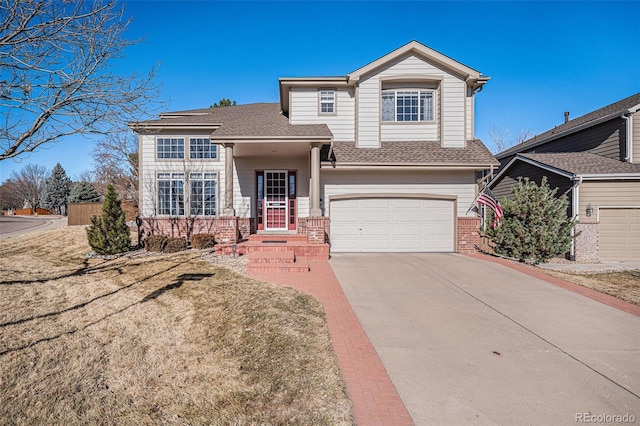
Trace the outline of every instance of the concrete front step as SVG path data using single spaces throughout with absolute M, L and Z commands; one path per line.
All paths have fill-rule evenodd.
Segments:
M 247 272 L 309 272 L 309 263 L 307 259 L 303 257 L 296 257 L 295 262 L 287 263 L 281 263 L 259 262 L 253 261 L 250 257 L 247 266 Z

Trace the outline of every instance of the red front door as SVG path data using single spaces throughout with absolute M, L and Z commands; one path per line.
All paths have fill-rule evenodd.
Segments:
M 258 172 L 256 176 L 257 200 L 257 229 L 261 230 L 274 231 L 295 230 L 296 212 L 296 173 L 283 170 L 268 170 L 263 172 Z

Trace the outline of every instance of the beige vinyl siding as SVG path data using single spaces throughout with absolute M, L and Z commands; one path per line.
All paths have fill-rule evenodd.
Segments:
M 353 141 L 355 136 L 355 117 L 354 113 L 355 103 L 355 97 L 353 89 L 337 89 L 335 92 L 335 114 L 319 114 L 319 88 L 292 88 L 290 94 L 290 106 L 289 117 L 291 124 L 327 124 L 334 137 L 334 141 Z
M 234 205 L 236 213 L 239 217 L 256 217 L 255 207 L 256 187 L 256 170 L 278 170 L 297 171 L 297 217 L 305 217 L 309 216 L 309 183 L 310 179 L 309 170 L 309 156 L 282 159 L 284 158 L 272 157 L 236 157 L 234 169 L 235 178 L 234 183 Z
M 464 80 L 457 76 L 451 75 L 445 70 L 415 56 L 407 56 L 388 65 L 374 74 L 362 79 L 359 84 L 357 116 L 358 146 L 363 147 L 375 147 L 379 146 L 380 139 L 387 141 L 414 140 L 436 140 L 441 134 L 445 137 L 442 141 L 443 146 L 460 147 L 465 146 L 465 104 L 466 84 Z M 408 137 L 408 131 L 403 127 L 383 125 L 384 133 L 380 134 L 381 123 L 380 104 L 380 81 L 390 77 L 409 76 L 419 76 L 443 78 L 437 93 L 436 105 L 440 105 L 436 112 L 436 127 L 423 125 L 407 124 L 412 134 Z M 442 126 L 442 133 L 437 126 Z
M 218 145 L 218 159 L 212 160 L 189 160 L 189 137 L 203 137 L 207 139 L 210 135 L 210 131 L 167 131 L 157 135 L 139 135 L 141 153 L 140 170 L 142 171 L 140 188 L 141 216 L 146 217 L 155 215 L 157 210 L 157 192 L 156 181 L 157 173 L 184 173 L 213 172 L 218 173 L 218 209 L 223 208 L 224 194 L 224 149 Z M 180 137 L 185 139 L 185 159 L 167 159 L 156 159 L 156 137 Z
M 633 206 L 640 207 L 640 180 L 632 181 L 613 181 L 584 181 L 579 187 L 579 212 L 581 219 L 587 221 L 585 214 L 587 204 L 591 204 L 594 209 L 594 215 L 600 206 Z M 594 220 L 594 216 L 589 219 Z
M 632 145 L 633 153 L 633 163 L 640 164 L 640 112 L 636 112 L 633 116 L 632 122 L 633 122 L 632 126 L 632 130 L 633 146 Z
M 474 199 L 476 190 L 476 185 L 474 180 L 475 172 L 471 171 L 408 171 L 404 172 L 394 171 L 352 171 L 324 170 L 321 174 L 321 197 L 325 208 L 332 196 L 346 194 L 398 193 L 405 194 L 432 194 L 456 196 L 458 209 L 457 216 L 465 216 L 469 207 Z M 473 217 L 473 212 L 468 214 Z
M 437 141 L 439 138 L 437 124 L 399 123 L 387 123 L 383 122 L 380 127 L 381 131 L 381 140 L 386 141 L 414 141 L 418 140 L 423 141 Z

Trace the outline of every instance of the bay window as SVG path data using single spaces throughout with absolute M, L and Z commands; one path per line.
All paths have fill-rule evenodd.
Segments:
M 416 90 L 405 89 L 401 90 L 383 90 L 381 102 L 382 110 L 382 122 L 421 122 L 434 121 L 434 90 Z

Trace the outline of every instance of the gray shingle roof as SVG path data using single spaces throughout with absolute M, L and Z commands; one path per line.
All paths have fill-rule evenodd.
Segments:
M 164 126 L 178 127 L 182 125 L 209 125 L 213 128 L 221 126 L 212 132 L 212 139 L 218 139 L 248 137 L 260 137 L 315 138 L 332 139 L 332 133 L 325 124 L 305 125 L 290 125 L 288 118 L 281 114 L 279 103 L 257 103 L 217 108 L 209 108 L 162 114 L 160 119 L 138 123 L 141 127 L 148 126 L 159 127 Z
M 575 128 L 593 121 L 615 114 L 620 114 L 640 104 L 640 92 L 633 95 L 594 111 L 564 123 L 521 143 L 496 154 L 496 158 L 503 158 L 521 151 L 527 149 L 531 148 L 543 142 L 547 142 L 553 140 L 553 136 Z
M 475 165 L 488 167 L 492 165 L 497 166 L 498 162 L 480 140 L 469 140 L 465 148 L 442 148 L 439 142 L 426 142 L 422 141 L 408 142 L 382 142 L 380 148 L 357 148 L 354 142 L 334 142 L 333 154 L 336 164 L 351 164 L 356 165 L 379 164 L 425 165 L 448 166 Z M 322 151 L 321 156 L 322 161 L 331 161 L 327 157 L 329 149 L 327 145 Z
M 635 164 L 623 162 L 587 152 L 570 153 L 540 153 L 536 154 L 522 153 L 517 155 L 559 170 L 567 172 L 576 175 L 596 175 L 619 174 L 640 174 L 640 164 Z

